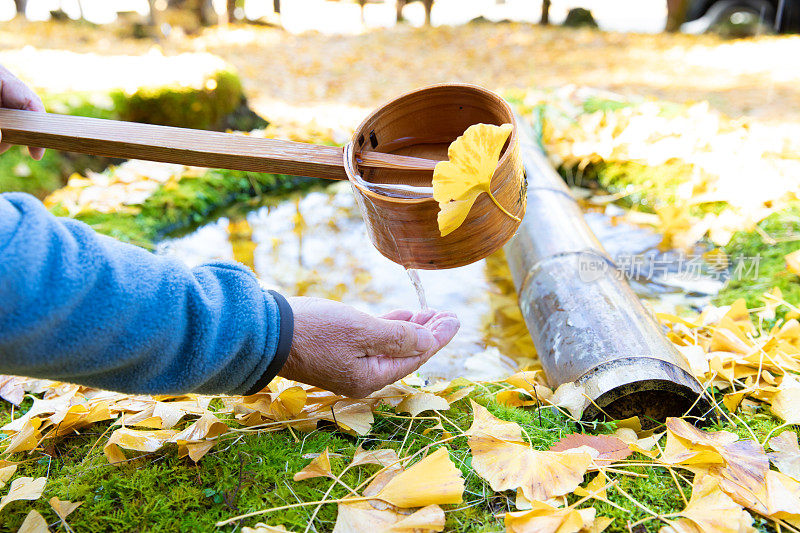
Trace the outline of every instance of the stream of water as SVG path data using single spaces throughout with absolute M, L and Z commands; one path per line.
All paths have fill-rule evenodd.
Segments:
M 506 376 L 517 369 L 516 361 L 532 355 L 511 346 L 500 352 L 492 347 L 491 326 L 498 311 L 498 301 L 513 301 L 513 289 L 507 279 L 501 279 L 485 260 L 455 269 L 437 271 L 405 269 L 382 256 L 371 244 L 359 210 L 348 184 L 342 183 L 267 207 L 256 208 L 244 215 L 224 217 L 203 226 L 187 236 L 164 240 L 158 247 L 158 253 L 177 256 L 191 266 L 217 259 L 236 260 L 250 267 L 265 286 L 290 296 L 313 296 L 338 300 L 371 314 L 380 315 L 395 309 L 430 308 L 455 312 L 461 321 L 461 328 L 454 340 L 421 369 L 420 375 L 429 379 L 464 376 L 473 379 L 493 379 Z M 668 253 L 659 251 L 660 236 L 652 230 L 617 221 L 611 205 L 605 213 L 588 212 L 585 218 L 611 256 L 642 258 L 640 274 L 630 279 L 633 289 L 656 310 L 673 312 L 677 309 L 703 306 L 721 288 L 722 281 L 705 278 L 683 279 Z
M 409 278 L 415 290 L 419 303 L 420 309 L 424 311 L 429 309 L 428 308 L 425 292 L 418 271 L 414 269 L 406 269 Z

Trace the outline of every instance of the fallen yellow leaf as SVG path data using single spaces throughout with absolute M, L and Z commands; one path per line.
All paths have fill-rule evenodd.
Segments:
M 3 452 L 9 454 L 22 451 L 32 450 L 38 445 L 42 438 L 39 429 L 43 422 L 41 418 L 29 418 L 18 432 L 12 437 L 10 442 Z
M 242 527 L 242 533 L 291 533 L 282 525 L 273 526 L 262 523 L 258 523 L 253 527 Z
M 610 482 L 605 474 L 602 470 L 584 487 L 577 487 L 573 493 L 582 497 L 586 496 L 599 499 L 607 499 L 606 485 Z
M 104 452 L 109 462 L 113 464 L 124 462 L 127 459 L 121 449 L 125 449 L 142 452 L 154 452 L 158 450 L 168 441 L 178 433 L 173 430 L 155 430 L 151 431 L 143 430 L 135 430 L 123 427 L 113 432 L 104 447 Z
M 685 518 L 670 522 L 670 526 L 679 533 L 747 533 L 756 531 L 752 526 L 752 517 L 741 506 L 736 503 L 724 492 L 720 488 L 718 481 L 709 475 L 699 475 L 694 479 L 691 498 L 686 508 L 679 514 Z
M 377 493 L 375 497 L 398 507 L 420 507 L 435 504 L 450 504 L 462 502 L 464 487 L 464 481 L 460 472 L 452 462 L 446 449 L 442 447 L 415 464 L 411 467 L 395 476 Z
M 419 391 L 404 398 L 396 407 L 396 412 L 409 412 L 412 416 L 416 416 L 425 411 L 435 411 L 448 410 L 450 406 L 448 401 L 442 397 L 432 393 L 423 391 Z
M 175 442 L 178 446 L 179 456 L 183 457 L 187 455 L 195 462 L 199 461 L 217 442 L 216 437 L 229 431 L 228 426 L 220 420 L 213 414 L 209 412 L 204 414 L 197 420 L 180 432 L 170 438 L 170 442 Z
M 466 433 L 469 437 L 468 442 L 473 455 L 472 466 L 478 474 L 489 482 L 493 490 L 500 491 L 520 488 L 529 501 L 545 500 L 572 492 L 579 486 L 592 461 L 592 456 L 581 448 L 564 452 L 538 451 L 534 450 L 522 439 L 520 427 L 515 423 L 503 421 L 495 417 L 485 408 L 472 402 L 474 417 L 473 424 Z
M 35 510 L 31 510 L 26 516 L 17 533 L 50 533 L 46 520 Z
M 739 440 L 735 434 L 726 431 L 706 432 L 696 428 L 684 420 L 670 417 L 667 421 L 667 444 L 661 456 L 662 461 L 669 464 L 681 464 L 698 474 L 710 473 L 718 480 L 722 489 L 738 503 L 751 509 L 766 498 L 766 478 L 769 471 L 769 461 L 763 449 L 757 442 L 749 440 Z
M 48 502 L 64 524 L 66 524 L 66 517 L 85 502 L 72 502 L 60 499 L 56 497 L 52 497 Z
M 779 471 L 799 481 L 800 481 L 800 447 L 798 444 L 798 436 L 794 431 L 790 430 L 784 432 L 777 436 L 770 439 L 769 444 L 773 451 L 769 455 L 770 460 L 775 464 Z
M 0 501 L 0 511 L 8 504 L 14 501 L 23 500 L 37 500 L 41 495 L 47 481 L 46 477 L 33 478 L 29 477 L 22 477 L 13 480 L 10 485 L 9 491 Z
M 577 533 L 590 527 L 595 520 L 596 510 L 592 508 L 580 509 L 568 508 L 559 508 L 540 501 L 534 501 L 530 510 L 506 513 L 504 519 L 507 533 Z
M 452 142 L 448 150 L 448 161 L 437 162 L 433 177 L 433 197 L 439 204 L 438 226 L 443 237 L 449 234 L 460 226 L 466 218 L 476 199 L 483 192 L 487 193 L 494 203 L 507 215 L 517 220 L 520 220 L 501 206 L 491 192 L 491 181 L 499 160 L 501 151 L 512 130 L 512 124 L 497 125 L 476 124 L 469 127 L 462 135 Z
M 297 481 L 319 477 L 335 477 L 331 471 L 328 447 L 322 453 L 311 461 L 306 467 L 294 474 L 293 481 Z
M 438 505 L 429 505 L 410 514 L 405 514 L 393 509 L 376 509 L 368 502 L 355 502 L 353 503 L 340 503 L 338 507 L 338 514 L 333 533 L 361 533 L 368 531 L 375 533 L 411 533 L 431 531 L 443 531 L 445 523 L 444 513 Z
M 374 464 L 386 467 L 399 464 L 399 459 L 395 450 L 389 449 L 365 450 L 360 446 L 359 446 L 355 453 L 350 466 L 355 466 L 367 464 Z
M 0 488 L 3 488 L 8 480 L 13 476 L 17 469 L 17 465 L 14 464 L 3 467 L 0 467 Z
M 797 250 L 787 255 L 786 254 L 785 259 L 788 270 L 796 275 L 800 276 L 800 250 Z
M 771 408 L 772 412 L 789 424 L 800 424 L 800 381 L 794 376 L 790 374 L 786 374 L 780 384 L 778 393 L 773 398 Z
M 772 518 L 778 518 L 788 521 L 797 527 L 800 527 L 800 483 L 787 475 L 780 472 L 770 470 L 767 474 L 766 490 L 767 496 L 766 501 L 758 502 L 762 505 L 753 506 L 755 510 Z

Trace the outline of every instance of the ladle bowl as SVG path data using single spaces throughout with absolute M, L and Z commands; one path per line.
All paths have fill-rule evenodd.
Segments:
M 448 146 L 470 126 L 477 123 L 500 125 L 510 123 L 514 128 L 501 153 L 500 159 L 491 181 L 491 189 L 495 197 L 504 208 L 521 219 L 526 208 L 525 179 L 520 153 L 515 117 L 509 105 L 497 95 L 478 86 L 463 84 L 440 84 L 413 91 L 397 97 L 370 114 L 356 130 L 345 152 L 344 167 L 365 220 L 372 243 L 384 256 L 408 268 L 425 269 L 445 269 L 466 265 L 486 257 L 503 246 L 515 233 L 521 223 L 502 212 L 485 193 L 479 195 L 462 225 L 444 238 L 440 234 L 437 222 L 439 206 L 432 196 L 432 172 L 359 166 L 355 155 L 377 152 L 435 160 L 447 159 Z

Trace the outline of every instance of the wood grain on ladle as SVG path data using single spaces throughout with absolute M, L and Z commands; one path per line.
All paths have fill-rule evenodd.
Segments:
M 63 115 L 6 109 L 0 109 L 0 130 L 3 142 L 75 152 L 108 157 L 138 159 L 205 167 L 282 174 L 340 180 L 347 180 L 343 164 L 343 148 L 280 140 L 259 138 L 244 135 Z M 401 170 L 432 171 L 438 161 L 376 152 L 361 152 L 356 157 L 361 167 Z

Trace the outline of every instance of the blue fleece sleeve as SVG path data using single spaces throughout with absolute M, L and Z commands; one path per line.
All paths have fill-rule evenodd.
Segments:
M 232 262 L 219 262 L 190 269 L 175 259 L 157 255 L 99 234 L 81 222 L 54 217 L 33 197 L 19 193 L 0 194 L 0 373 L 46 378 L 130 393 L 173 394 L 189 392 L 243 394 L 260 389 L 276 374 L 285 361 L 291 342 L 291 310 L 281 296 L 263 290 L 249 269 Z

